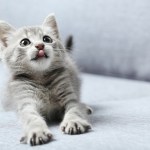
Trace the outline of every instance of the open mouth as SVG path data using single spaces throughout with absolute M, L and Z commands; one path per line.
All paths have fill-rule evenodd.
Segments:
M 45 50 L 39 50 L 36 56 L 30 60 L 36 60 L 46 58 L 50 57 L 43 51 Z

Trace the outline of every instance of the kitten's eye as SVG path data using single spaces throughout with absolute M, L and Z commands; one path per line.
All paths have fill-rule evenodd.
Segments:
M 48 36 L 44 36 L 43 39 L 44 42 L 48 43 L 52 43 L 54 41 Z
M 20 45 L 23 47 L 27 46 L 31 43 L 29 39 L 25 38 L 26 39 L 21 40 Z

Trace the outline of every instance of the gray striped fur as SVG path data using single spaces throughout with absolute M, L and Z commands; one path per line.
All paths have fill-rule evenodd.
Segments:
M 33 145 L 43 144 L 48 142 L 52 139 L 52 135 L 47 125 L 46 120 L 50 121 L 54 119 L 62 118 L 62 121 L 60 125 L 60 129 L 67 134 L 78 134 L 86 132 L 90 127 L 87 117 L 89 109 L 86 105 L 80 103 L 80 83 L 79 74 L 75 64 L 69 54 L 64 47 L 60 40 L 57 26 L 54 14 L 47 17 L 42 26 L 32 27 L 24 27 L 15 31 L 10 29 L 8 35 L 8 30 L 4 32 L 7 26 L 12 27 L 5 23 L 0 24 L 0 35 L 1 39 L 5 37 L 5 41 L 4 46 L 2 53 L 2 60 L 7 66 L 10 72 L 11 76 L 8 85 L 8 99 L 7 104 L 11 105 L 12 108 L 14 108 L 22 122 L 24 130 L 24 135 L 20 142 L 27 143 Z M 45 47 L 45 52 L 48 57 L 37 60 L 32 59 L 36 56 L 37 50 L 34 46 L 38 43 L 43 43 L 42 39 L 44 35 L 49 35 L 53 39 L 53 43 L 44 43 Z M 19 43 L 24 38 L 28 38 L 31 42 L 31 44 L 25 47 L 21 47 Z M 3 42 L 4 40 L 0 40 Z

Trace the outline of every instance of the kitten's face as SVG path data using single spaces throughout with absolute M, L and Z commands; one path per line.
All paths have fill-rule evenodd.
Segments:
M 8 34 L 6 46 L 6 48 L 4 51 L 4 59 L 5 61 L 11 69 L 24 68 L 30 68 L 28 69 L 32 70 L 42 71 L 48 69 L 55 60 L 59 60 L 62 59 L 60 53 L 62 53 L 63 46 L 61 44 L 59 40 L 58 31 L 55 20 L 52 20 L 51 16 L 45 20 L 44 24 L 40 27 L 27 27 L 16 30 L 14 30 Z
M 9 62 L 12 63 L 17 64 L 14 62 L 20 63 L 28 67 L 31 67 L 36 70 L 44 70 L 48 68 L 49 67 L 54 56 L 54 52 L 57 47 L 57 39 L 51 34 L 49 29 L 45 27 L 32 27 L 28 28 L 23 28 L 12 34 L 8 41 L 8 46 L 5 55 L 7 61 L 11 61 Z

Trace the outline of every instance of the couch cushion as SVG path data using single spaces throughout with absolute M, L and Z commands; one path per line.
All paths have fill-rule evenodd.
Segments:
M 150 111 L 150 84 L 145 82 L 140 82 L 129 80 L 125 80 L 87 74 L 83 74 L 82 77 L 83 82 L 82 91 L 82 100 L 93 108 L 93 115 L 89 116 L 93 127 L 89 133 L 80 135 L 63 135 L 58 128 L 58 125 L 54 125 L 50 126 L 50 129 L 54 135 L 54 141 L 48 144 L 41 146 L 34 147 L 34 149 L 39 149 L 43 150 L 54 149 L 69 150 L 73 149 L 80 150 L 84 150 L 88 149 L 92 150 L 96 150 L 100 149 L 105 150 L 128 150 L 126 149 L 135 150 L 142 150 L 140 149 L 149 150 L 150 148 Z M 19 143 L 19 139 L 22 131 L 21 126 L 16 117 L 14 113 L 10 112 L 0 112 L 0 149 L 3 150 L 22 150 L 33 149 L 31 146 L 25 145 Z

